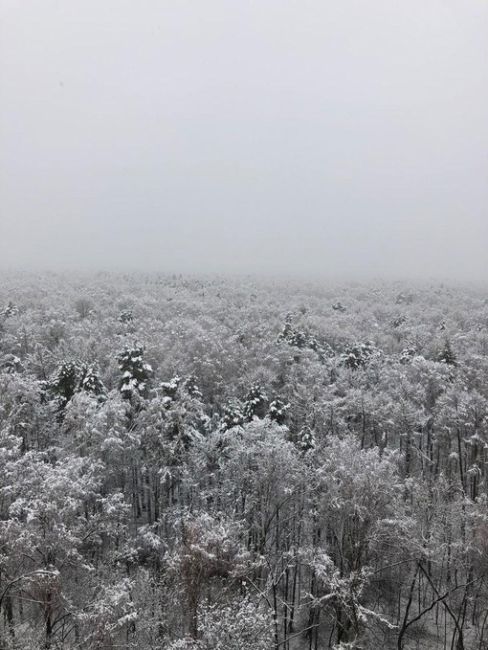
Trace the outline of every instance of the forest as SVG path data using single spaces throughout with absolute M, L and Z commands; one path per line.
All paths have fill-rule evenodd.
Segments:
M 488 648 L 488 295 L 483 287 L 435 283 L 342 282 L 140 273 L 4 273 L 0 283 L 0 650 L 133 648 L 151 650 L 484 650 Z

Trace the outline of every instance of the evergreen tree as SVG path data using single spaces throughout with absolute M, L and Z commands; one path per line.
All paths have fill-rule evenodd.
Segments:
M 61 363 L 54 376 L 49 383 L 50 392 L 60 401 L 60 408 L 64 408 L 71 399 L 79 387 L 79 368 L 76 363 L 69 361 Z
M 84 366 L 81 373 L 80 386 L 81 390 L 86 392 L 91 393 L 101 398 L 105 396 L 106 391 L 104 386 L 98 375 L 94 369 L 90 366 Z
M 143 361 L 144 347 L 136 345 L 134 347 L 125 349 L 119 356 L 119 368 L 122 373 L 122 377 L 119 385 L 121 394 L 126 399 L 130 399 L 135 393 L 143 397 L 147 395 L 148 383 L 153 373 L 151 366 Z
M 249 421 L 253 419 L 253 417 L 264 418 L 266 414 L 267 396 L 259 385 L 253 385 L 251 388 L 246 397 L 243 410 L 244 418 Z
M 452 349 L 449 339 L 446 338 L 444 345 L 440 352 L 438 354 L 436 360 L 445 364 L 455 366 L 457 365 L 457 360 L 455 355 Z
M 414 348 L 404 348 L 400 354 L 400 362 L 402 365 L 406 365 L 410 363 L 411 363 L 412 359 L 416 356 L 416 352 Z
M 236 426 L 241 426 L 245 423 L 245 418 L 240 403 L 235 402 L 225 406 L 223 415 L 221 419 L 220 426 L 220 431 L 226 431 Z
M 310 450 L 315 448 L 316 444 L 315 437 L 312 430 L 308 426 L 304 426 L 294 438 L 294 442 L 298 448 L 303 452 L 306 452 Z
M 404 315 L 400 315 L 400 316 L 395 317 L 392 322 L 392 327 L 394 328 L 398 328 L 402 325 L 405 324 L 407 319 L 406 318 Z
M 186 380 L 184 384 L 185 389 L 190 396 L 196 399 L 201 400 L 202 398 L 202 394 L 199 389 L 197 379 L 194 375 L 190 375 Z
M 13 354 L 7 354 L 0 363 L 0 369 L 7 373 L 11 373 L 22 372 L 24 371 L 24 367 L 19 357 Z
M 379 354 L 372 342 L 367 341 L 367 342 L 359 344 L 355 344 L 346 348 L 346 349 L 342 355 L 342 362 L 344 366 L 353 370 L 356 370 L 365 366 L 371 359 L 374 355 Z
M 174 376 L 169 382 L 161 382 L 160 386 L 163 392 L 163 402 L 167 405 L 176 400 L 178 392 L 179 387 L 182 379 L 178 376 Z
M 9 301 L 7 305 L 0 314 L 6 318 L 8 318 L 16 315 L 20 312 L 19 311 L 18 307 L 11 301 Z
M 118 320 L 123 323 L 125 324 L 129 324 L 133 322 L 133 314 L 131 310 L 123 310 L 119 316 Z
M 287 412 L 290 408 L 290 404 L 284 402 L 279 398 L 275 398 L 270 404 L 268 413 L 271 420 L 276 422 L 277 424 L 282 425 L 286 422 Z

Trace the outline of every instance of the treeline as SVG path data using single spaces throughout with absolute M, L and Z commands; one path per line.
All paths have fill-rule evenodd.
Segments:
M 184 650 L 456 649 L 488 649 L 488 306 L 482 291 L 467 288 L 348 285 L 332 287 L 160 276 L 5 276 L 0 296 L 0 649 L 125 648 Z

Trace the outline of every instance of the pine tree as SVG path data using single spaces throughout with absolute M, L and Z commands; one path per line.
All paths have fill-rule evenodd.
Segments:
M 400 316 L 395 317 L 392 322 L 392 327 L 394 328 L 398 328 L 404 324 L 405 324 L 407 319 L 406 318 L 404 315 L 400 315 Z
M 160 386 L 163 392 L 163 402 L 167 405 L 176 400 L 178 392 L 179 387 L 182 379 L 178 376 L 174 376 L 169 382 L 161 382 Z
M 94 369 L 90 366 L 83 366 L 81 373 L 80 385 L 80 389 L 84 391 L 95 395 L 101 398 L 105 396 L 106 391 L 104 386 L 98 375 Z
M 24 367 L 19 357 L 13 354 L 7 354 L 0 363 L 0 369 L 5 372 L 10 374 L 11 373 L 19 373 L 24 371 Z
M 269 415 L 270 419 L 280 425 L 282 425 L 286 422 L 287 413 L 291 404 L 283 402 L 280 398 L 276 398 L 270 403 L 269 410 Z
M 220 426 L 220 431 L 226 431 L 236 426 L 241 426 L 245 423 L 245 418 L 240 403 L 235 402 L 225 406 L 223 415 L 221 419 Z
M 457 365 L 457 360 L 455 355 L 452 349 L 449 339 L 446 338 L 445 343 L 442 349 L 438 354 L 436 360 L 445 364 L 455 366 Z
M 309 451 L 315 448 L 316 444 L 315 437 L 312 431 L 309 426 L 304 426 L 301 430 L 296 438 L 295 443 L 298 448 L 303 452 Z
M 342 355 L 342 362 L 344 366 L 353 370 L 356 370 L 365 366 L 370 359 L 378 352 L 372 342 L 367 341 L 367 342 L 359 344 L 355 344 L 346 348 L 346 349 Z
M 321 345 L 315 336 L 302 330 L 298 330 L 292 327 L 291 315 L 288 313 L 283 329 L 279 335 L 278 340 L 287 342 L 291 346 L 300 349 L 308 348 L 319 354 L 323 358 L 326 356 L 333 356 L 333 352 L 328 344 Z
M 71 399 L 79 387 L 79 368 L 76 363 L 69 361 L 61 363 L 54 376 L 49 383 L 50 392 L 60 401 L 60 408 L 64 408 Z
M 132 348 L 127 348 L 118 356 L 119 368 L 122 373 L 122 377 L 120 381 L 120 391 L 125 399 L 129 399 L 135 394 L 142 396 L 146 396 L 148 387 L 148 383 L 152 375 L 152 369 L 150 365 L 143 362 L 143 358 L 144 348 L 136 345 Z
M 400 355 L 400 362 L 402 365 L 406 365 L 410 363 L 416 355 L 416 352 L 414 348 L 407 348 L 403 349 Z
M 202 398 L 202 394 L 198 386 L 197 379 L 194 375 L 190 375 L 184 382 L 184 387 L 188 394 L 192 397 L 196 399 L 201 400 Z
M 246 420 L 251 421 L 253 417 L 264 418 L 266 414 L 267 396 L 259 385 L 253 385 L 251 388 L 246 397 L 243 410 L 243 414 Z
M 119 316 L 118 320 L 123 323 L 125 324 L 129 324 L 133 322 L 133 314 L 131 310 L 123 310 Z
M 7 305 L 3 310 L 0 315 L 5 316 L 3 317 L 8 318 L 16 315 L 20 312 L 19 311 L 18 307 L 11 301 L 9 301 Z

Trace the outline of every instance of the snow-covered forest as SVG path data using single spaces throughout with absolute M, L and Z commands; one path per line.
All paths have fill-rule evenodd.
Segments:
M 3 275 L 0 290 L 0 640 L 1 650 L 135 648 L 151 650 L 240 650 L 405 649 L 482 650 L 488 647 L 488 294 L 479 289 L 437 285 L 301 283 L 159 275 Z

